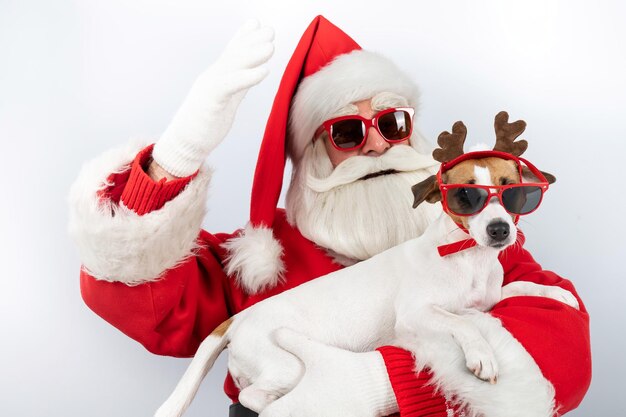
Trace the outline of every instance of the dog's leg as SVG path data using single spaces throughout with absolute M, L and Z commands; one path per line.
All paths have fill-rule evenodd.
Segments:
M 564 289 L 557 286 L 548 286 L 526 281 L 518 281 L 507 284 L 502 288 L 501 295 L 501 300 L 512 297 L 519 296 L 534 296 L 551 298 L 564 303 L 574 308 L 579 309 L 579 305 L 577 300 L 570 291 Z
M 496 384 L 498 375 L 498 366 L 492 348 L 482 335 L 476 326 L 463 317 L 449 312 L 437 306 L 430 305 L 418 310 L 412 308 L 403 312 L 398 312 L 396 329 L 400 339 L 406 339 L 407 333 L 413 335 L 418 340 L 425 337 L 437 337 L 442 333 L 450 334 L 464 352 L 467 367 L 477 378 Z

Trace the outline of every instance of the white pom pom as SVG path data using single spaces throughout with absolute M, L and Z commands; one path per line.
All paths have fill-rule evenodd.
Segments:
M 226 261 L 226 274 L 236 277 L 237 284 L 249 294 L 254 294 L 274 287 L 283 280 L 285 269 L 282 259 L 283 249 L 279 241 L 274 238 L 272 229 L 261 227 L 255 228 L 249 223 L 240 235 L 227 241 L 222 246 L 229 252 Z

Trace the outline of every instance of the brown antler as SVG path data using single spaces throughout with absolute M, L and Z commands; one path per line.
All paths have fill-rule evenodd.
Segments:
M 523 133 L 526 127 L 526 122 L 522 120 L 517 121 L 512 123 L 508 123 L 509 116 L 507 112 L 501 111 L 496 115 L 494 124 L 496 135 L 496 144 L 492 150 L 506 152 L 518 156 L 522 155 L 528 146 L 528 142 L 524 140 L 515 141 L 516 138 Z
M 452 133 L 445 131 L 440 134 L 437 141 L 438 145 L 442 148 L 435 149 L 433 152 L 433 158 L 441 163 L 450 161 L 464 153 L 463 148 L 464 142 L 466 138 L 467 130 L 462 121 L 457 121 L 452 128 Z

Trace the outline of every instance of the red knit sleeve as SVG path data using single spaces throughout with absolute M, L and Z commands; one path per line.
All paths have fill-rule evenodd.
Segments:
M 433 386 L 429 384 L 431 374 L 427 372 L 415 373 L 415 359 L 411 353 L 400 348 L 388 346 L 377 349 L 381 354 L 386 365 L 389 378 L 397 400 L 401 417 L 446 417 L 446 401 L 441 395 L 434 392 Z
M 190 181 L 194 178 L 195 174 L 191 176 L 169 181 L 164 178 L 156 182 L 145 172 L 150 161 L 154 143 L 139 152 L 131 164 L 130 170 L 110 175 L 107 180 L 109 186 L 99 193 L 99 197 L 109 199 L 117 203 L 121 201 L 126 206 L 141 215 L 161 208 L 165 203 L 178 195 Z

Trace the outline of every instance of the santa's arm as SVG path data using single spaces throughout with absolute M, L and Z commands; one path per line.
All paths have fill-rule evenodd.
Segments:
M 513 335 L 532 357 L 540 369 L 544 377 L 554 386 L 557 411 L 562 414 L 576 408 L 582 400 L 590 384 L 591 378 L 591 356 L 589 326 L 589 316 L 583 303 L 571 282 L 550 271 L 543 270 L 528 251 L 518 245 L 501 255 L 500 259 L 505 272 L 504 285 L 518 281 L 526 281 L 544 285 L 557 286 L 571 292 L 578 300 L 579 310 L 551 298 L 522 296 L 509 298 L 496 305 L 491 312 L 492 316 L 500 319 L 504 328 Z
M 401 417 L 445 417 L 467 415 L 458 410 L 467 405 L 475 415 L 517 417 L 552 417 L 555 411 L 562 414 L 571 410 L 579 404 L 588 388 L 591 375 L 588 317 L 585 308 L 570 282 L 542 269 L 520 245 L 506 251 L 501 258 L 505 273 L 505 283 L 525 280 L 544 285 L 558 286 L 572 292 L 578 299 L 580 310 L 550 298 L 524 296 L 508 298 L 496 305 L 490 314 L 477 312 L 465 316 L 477 327 L 494 350 L 500 371 L 498 382 L 492 385 L 477 378 L 467 369 L 463 352 L 458 345 L 447 339 L 430 341 L 428 355 L 433 361 L 431 371 L 415 372 L 415 359 L 412 352 L 395 347 L 385 346 L 374 352 L 356 353 L 316 342 L 296 333 L 285 330 L 276 335 L 276 343 L 303 360 L 306 372 L 296 388 L 267 407 L 260 417 L 332 415 L 374 417 L 399 412 Z
M 273 31 L 252 20 L 241 27 L 216 61 L 198 77 L 173 119 L 154 146 L 132 144 L 107 152 L 84 166 L 70 193 L 70 231 L 79 248 L 82 263 L 81 278 L 82 294 L 87 304 L 108 321 L 155 353 L 182 356 L 192 355 L 202 338 L 231 313 L 226 300 L 232 300 L 233 287 L 227 282 L 222 263 L 225 256 L 221 245 L 229 235 L 212 235 L 201 230 L 210 171 L 201 166 L 210 152 L 224 139 L 230 128 L 239 104 L 247 91 L 266 76 L 268 70 L 262 66 L 273 53 Z M 170 174 L 160 179 L 155 175 L 153 160 Z
M 459 348 L 447 349 L 442 343 L 438 360 L 433 369 L 436 376 L 432 382 L 440 385 L 448 393 L 458 393 L 457 399 L 485 415 L 511 415 L 509 410 L 515 410 L 522 416 L 538 415 L 551 416 L 553 406 L 561 414 L 572 410 L 580 403 L 590 384 L 591 368 L 588 315 L 572 284 L 550 271 L 544 271 L 528 252 L 519 245 L 506 251 L 501 257 L 505 273 L 505 284 L 523 280 L 545 285 L 558 286 L 569 291 L 578 299 L 580 311 L 551 298 L 525 296 L 509 298 L 496 305 L 490 314 L 477 314 L 470 316 L 494 349 L 500 366 L 500 379 L 494 387 L 473 377 L 465 368 Z M 428 377 L 423 373 L 410 372 L 413 366 L 412 354 L 395 348 L 383 348 L 379 350 L 383 356 L 402 416 L 416 416 L 441 415 L 415 409 L 425 396 L 429 386 L 423 387 L 423 381 Z M 433 399 L 437 397 L 431 384 L 430 392 Z
M 154 353 L 178 356 L 191 356 L 202 338 L 231 314 L 226 299 L 228 290 L 219 260 L 219 244 L 222 239 L 200 230 L 205 213 L 206 191 L 210 173 L 203 169 L 193 176 L 173 181 L 154 181 L 144 171 L 151 158 L 152 145 L 144 148 L 138 144 L 112 150 L 85 164 L 70 193 L 70 232 L 78 246 L 82 263 L 80 283 L 83 297 L 88 306 L 110 323 Z

